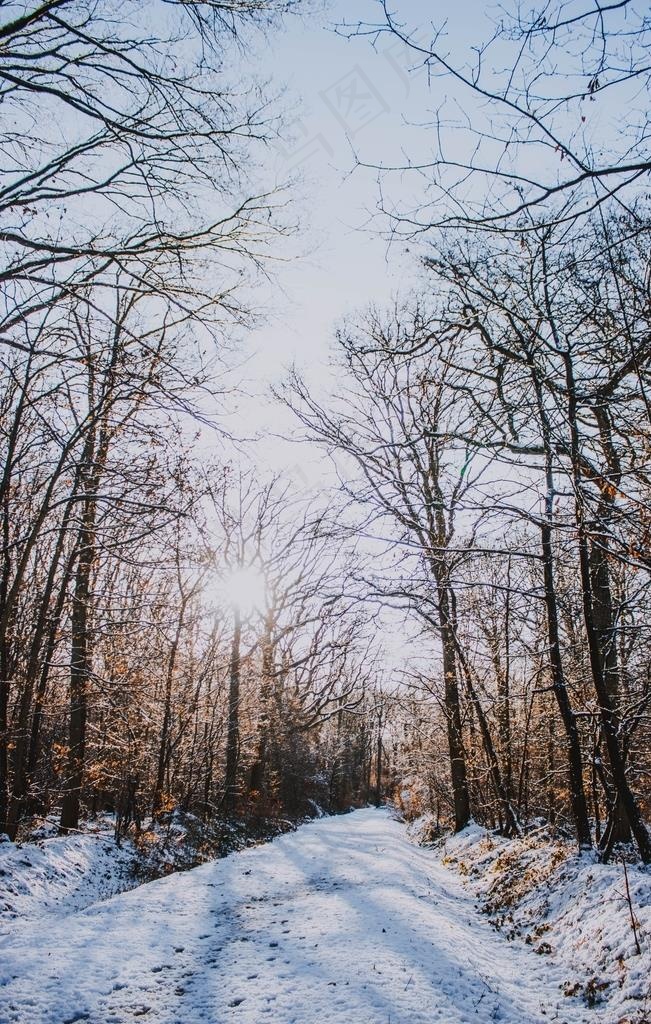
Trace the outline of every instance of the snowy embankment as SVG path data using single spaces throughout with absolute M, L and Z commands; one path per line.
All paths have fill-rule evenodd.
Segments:
M 81 1020 L 97 1024 L 123 1024 L 141 1017 L 158 1024 L 215 1024 L 275 1022 L 279 1024 L 469 1024 L 499 1020 L 511 1024 L 538 1024 L 550 1020 L 578 1024 L 607 1020 L 601 1008 L 589 1009 L 581 999 L 562 994 L 566 972 L 522 942 L 510 942 L 477 912 L 475 901 L 436 853 L 410 844 L 404 827 L 386 811 L 364 810 L 345 816 L 320 820 L 267 844 L 142 886 L 80 911 L 49 913 L 39 922 L 25 923 L 0 941 L 0 1020 L 9 1024 L 67 1024 Z
M 620 862 L 603 865 L 592 855 L 577 855 L 573 844 L 549 838 L 544 829 L 510 841 L 472 825 L 457 836 L 447 838 L 440 847 L 442 862 L 464 878 L 467 890 L 477 896 L 491 923 L 508 939 L 527 943 L 535 953 L 563 970 L 563 993 L 578 997 L 601 1012 L 593 1018 L 615 1024 L 651 1024 L 651 869 Z M 419 822 L 409 830 L 418 839 Z
M 0 843 L 0 936 L 27 927 L 31 922 L 74 912 L 138 885 L 135 875 L 136 851 L 130 842 L 118 848 L 111 833 L 106 830 L 90 834 L 48 838 L 36 843 L 16 844 L 8 842 Z

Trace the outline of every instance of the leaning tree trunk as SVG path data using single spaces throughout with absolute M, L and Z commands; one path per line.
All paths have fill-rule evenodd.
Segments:
M 35 718 L 38 714 L 38 724 L 40 728 L 40 714 L 49 665 L 49 637 L 54 627 L 55 634 L 63 608 L 74 560 L 73 554 L 64 565 L 54 612 L 50 607 L 60 569 L 60 565 L 69 528 L 78 481 L 78 478 L 65 508 L 49 568 L 45 587 L 41 598 L 26 666 L 24 687 L 19 705 L 15 745 L 13 753 L 13 782 L 8 817 L 8 834 L 14 839 L 23 811 L 30 778 L 29 765 L 29 755 Z
M 475 687 L 473 681 L 471 668 L 457 641 L 457 651 L 466 681 L 467 692 L 473 708 L 476 714 L 485 754 L 488 762 L 491 779 L 499 805 L 505 835 L 510 836 L 521 834 L 521 828 L 504 782 L 502 772 L 488 722 Z
M 45 701 L 50 672 L 57 644 L 60 623 L 62 618 L 76 559 L 76 549 L 73 549 L 67 560 L 59 585 L 59 590 L 54 608 L 49 622 L 47 636 L 42 654 L 40 672 L 36 688 L 29 740 L 27 758 L 25 788 L 28 792 L 34 780 L 39 760 L 41 745 L 41 734 L 44 716 Z M 29 802 L 30 809 L 34 808 L 35 800 Z

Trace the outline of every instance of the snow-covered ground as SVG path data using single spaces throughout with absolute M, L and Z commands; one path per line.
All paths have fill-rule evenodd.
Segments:
M 124 1024 L 142 1017 L 155 1024 L 265 1024 L 481 1024 L 492 1021 L 525 1024 L 553 1021 L 577 1024 L 601 1021 L 600 1011 L 562 994 L 563 970 L 521 942 L 511 942 L 478 913 L 473 899 L 436 853 L 410 844 L 404 827 L 385 810 L 363 810 L 344 816 L 316 821 L 270 843 L 118 895 L 81 911 L 59 909 L 22 926 L 0 941 L 0 1019 L 7 1024 Z
M 482 908 L 505 936 L 528 943 L 539 956 L 547 957 L 563 968 L 565 993 L 579 995 L 591 1005 L 603 1004 L 603 1019 L 614 1024 L 651 1024 L 651 868 L 624 863 L 618 858 L 607 864 L 600 863 L 594 853 L 578 856 L 574 843 L 553 837 L 545 827 L 510 840 L 490 833 L 475 824 L 458 835 L 446 838 L 441 848 L 443 861 L 465 879 L 466 888 L 481 900 Z M 416 834 L 428 825 L 424 818 L 410 829 Z
M 22 930 L 35 920 L 43 920 L 45 915 L 61 915 L 76 911 L 137 885 L 138 881 L 134 874 L 136 852 L 131 843 L 125 842 L 121 848 L 117 848 L 111 831 L 104 829 L 89 834 L 47 838 L 37 843 L 17 844 L 6 842 L 0 844 L 0 935 Z

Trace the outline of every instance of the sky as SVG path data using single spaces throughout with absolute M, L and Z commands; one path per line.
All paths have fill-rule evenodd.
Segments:
M 278 442 L 276 435 L 290 430 L 290 416 L 269 402 L 269 387 L 282 379 L 289 364 L 295 362 L 317 389 L 333 385 L 325 367 L 332 351 L 335 328 L 343 318 L 372 303 L 383 305 L 422 282 L 418 256 L 424 252 L 427 240 L 387 243 L 387 220 L 378 215 L 378 172 L 355 163 L 404 165 L 409 158 L 418 163 L 437 154 L 437 135 L 431 126 L 438 111 L 460 131 L 448 133 L 446 155 L 463 161 L 477 141 L 463 130 L 468 112 L 480 122 L 482 105 L 473 94 L 456 87 L 447 76 L 430 77 L 416 54 L 392 36 L 347 38 L 338 25 L 383 20 L 379 0 L 313 0 L 305 15 L 288 18 L 285 30 L 271 32 L 266 43 L 258 48 L 256 74 L 274 90 L 284 90 L 282 104 L 288 112 L 283 138 L 268 148 L 263 171 L 278 182 L 293 180 L 288 216 L 296 221 L 297 233 L 281 246 L 271 283 L 258 289 L 253 300 L 263 311 L 260 326 L 243 338 L 238 350 L 241 380 L 254 398 L 236 403 L 229 425 L 234 434 L 259 432 L 258 457 L 272 468 L 288 468 L 301 476 L 311 457 Z M 391 10 L 414 40 L 428 46 L 436 33 L 436 52 L 451 52 L 455 64 L 476 65 L 477 47 L 489 39 L 501 14 L 499 5 L 470 0 L 455 4 L 418 0 L 393 0 Z M 426 179 L 413 172 L 383 178 L 385 205 L 415 208 L 423 197 Z M 602 141 L 620 127 L 620 111 L 600 95 L 598 104 L 585 103 L 580 131 Z M 533 150 L 534 173 L 554 176 L 559 155 Z M 503 55 L 507 66 L 513 55 L 497 49 L 483 63 L 498 66 Z M 518 150 L 519 170 L 527 169 Z M 540 157 L 551 162 L 542 170 Z
M 270 388 L 283 380 L 291 363 L 296 363 L 318 396 L 338 386 L 329 366 L 337 324 L 370 303 L 388 305 L 394 296 L 423 284 L 418 257 L 425 251 L 427 239 L 387 243 L 387 221 L 377 215 L 379 192 L 377 171 L 355 163 L 404 165 L 410 157 L 415 162 L 435 154 L 437 138 L 431 127 L 437 110 L 445 106 L 445 116 L 462 125 L 465 118 L 456 100 L 473 105 L 473 96 L 450 96 L 451 82 L 445 77 L 430 78 L 413 53 L 393 37 L 348 38 L 334 27 L 342 22 L 377 21 L 380 11 L 376 0 L 331 0 L 319 7 L 316 0 L 313 14 L 289 20 L 285 31 L 271 34 L 266 48 L 260 51 L 257 74 L 285 92 L 283 102 L 289 112 L 284 137 L 269 149 L 269 168 L 277 181 L 292 180 L 290 215 L 296 219 L 298 231 L 283 247 L 272 281 L 254 296 L 263 311 L 260 325 L 241 340 L 237 376 L 243 386 L 226 422 L 232 434 L 243 439 L 258 434 L 258 441 L 241 448 L 264 470 L 281 471 L 294 480 L 300 490 L 327 495 L 336 478 L 328 461 L 314 445 L 291 443 L 284 439 L 300 430 L 289 413 L 272 400 Z M 491 36 L 498 10 L 474 0 L 441 6 L 428 0 L 393 0 L 393 8 L 416 40 L 428 45 L 435 31 L 445 28 L 436 48 L 453 52 L 455 61 L 475 62 L 474 47 Z M 412 172 L 384 179 L 386 205 L 398 201 L 403 208 L 423 197 L 424 180 Z M 464 134 L 451 137 L 462 160 Z
M 315 453 L 279 442 L 277 434 L 287 434 L 293 427 L 289 417 L 269 399 L 269 385 L 281 381 L 289 364 L 296 363 L 319 386 L 329 379 L 324 370 L 331 353 L 335 329 L 345 316 L 372 303 L 383 304 L 414 286 L 419 276 L 418 247 L 386 242 L 386 221 L 377 216 L 378 187 L 376 170 L 356 166 L 356 156 L 363 162 L 404 162 L 406 153 L 427 151 L 429 113 L 442 101 L 440 81 L 432 83 L 414 55 L 397 40 L 385 35 L 374 44 L 367 38 L 347 39 L 334 28 L 343 21 L 377 20 L 378 9 L 373 0 L 332 0 L 306 17 L 289 19 L 286 30 L 272 34 L 260 57 L 257 73 L 285 91 L 282 103 L 288 111 L 284 137 L 269 150 L 276 180 L 293 179 L 289 215 L 296 220 L 298 230 L 282 248 L 282 260 L 274 269 L 273 281 L 254 296 L 263 310 L 261 325 L 241 341 L 238 374 L 252 398 L 234 401 L 228 425 L 235 435 L 258 433 L 257 458 L 264 465 L 313 482 L 324 470 Z M 473 0 L 445 13 L 425 0 L 403 0 L 395 6 L 414 29 L 416 39 L 430 40 L 432 16 L 438 28 L 446 18 L 450 46 L 465 46 L 485 33 L 483 5 Z M 416 190 L 412 175 L 392 181 L 402 203 Z

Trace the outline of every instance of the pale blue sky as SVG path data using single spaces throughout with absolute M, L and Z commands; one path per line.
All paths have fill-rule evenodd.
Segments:
M 292 211 L 299 224 L 299 233 L 284 247 L 286 262 L 277 267 L 274 285 L 256 296 L 266 306 L 265 323 L 244 342 L 248 360 L 240 372 L 257 394 L 254 400 L 239 402 L 239 415 L 232 418 L 232 430 L 285 428 L 287 420 L 260 398 L 271 382 L 279 380 L 288 364 L 294 360 L 321 381 L 336 323 L 346 314 L 373 302 L 383 302 L 414 284 L 419 270 L 413 247 L 407 255 L 399 245 L 389 247 L 379 233 L 385 222 L 370 219 L 378 203 L 377 175 L 373 171 L 355 167 L 354 149 L 362 160 L 403 162 L 406 154 L 427 151 L 429 113 L 442 102 L 442 82 L 429 83 L 426 70 L 416 68 L 414 55 L 388 36 L 378 40 L 375 50 L 368 39 L 346 39 L 334 32 L 335 23 L 378 17 L 374 0 L 334 0 L 308 18 L 291 20 L 285 32 L 273 35 L 258 71 L 276 86 L 286 85 L 285 103 L 290 109 L 287 139 L 270 150 L 277 180 L 295 176 Z M 465 45 L 486 32 L 484 6 L 474 0 L 446 11 L 424 0 L 401 0 L 395 5 L 412 26 L 420 26 L 423 38 L 430 39 L 432 18 L 438 26 L 447 17 L 451 46 Z M 275 443 L 259 445 L 262 459 L 282 465 L 296 457 Z M 402 203 L 420 186 L 410 177 L 393 181 Z
M 388 245 L 381 233 L 387 222 L 375 215 L 379 193 L 376 171 L 355 166 L 355 152 L 363 162 L 401 165 L 436 158 L 439 139 L 431 126 L 438 112 L 454 127 L 446 133 L 446 157 L 467 160 L 476 141 L 467 131 L 466 113 L 482 118 L 482 104 L 470 90 L 464 91 L 445 76 L 430 78 L 414 53 L 391 36 L 347 39 L 334 31 L 337 24 L 381 20 L 381 6 L 374 0 L 315 0 L 313 14 L 290 19 L 285 32 L 273 33 L 259 55 L 257 71 L 276 91 L 285 88 L 284 105 L 289 111 L 285 138 L 266 152 L 264 181 L 294 179 L 289 214 L 298 224 L 297 234 L 277 250 L 285 261 L 277 265 L 273 283 L 256 291 L 254 301 L 265 310 L 261 326 L 244 340 L 239 375 L 254 398 L 242 399 L 228 423 L 233 433 L 287 431 L 291 420 L 268 401 L 269 385 L 281 379 L 288 364 L 295 361 L 319 387 L 329 383 L 325 369 L 337 322 L 370 302 L 387 303 L 397 291 L 406 292 L 419 280 L 418 254 L 426 240 Z M 476 47 L 490 38 L 501 11 L 474 0 L 442 5 L 423 0 L 393 0 L 392 9 L 416 40 L 429 45 L 434 30 L 445 29 L 437 41 L 437 50 L 451 53 L 455 64 L 476 65 Z M 412 172 L 383 179 L 385 205 L 417 206 L 427 180 Z M 620 112 L 602 99 L 586 108 L 587 124 L 582 127 L 576 110 L 567 116 L 602 144 L 618 126 Z M 277 468 L 302 462 L 306 458 L 274 440 L 257 446 L 260 460 Z M 534 150 L 535 172 L 554 176 L 554 151 Z M 509 66 L 514 54 L 494 49 L 484 65 Z M 518 152 L 519 170 L 528 151 Z M 539 160 L 552 161 L 543 169 Z

